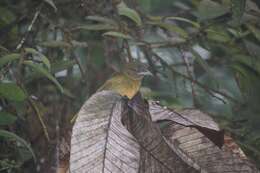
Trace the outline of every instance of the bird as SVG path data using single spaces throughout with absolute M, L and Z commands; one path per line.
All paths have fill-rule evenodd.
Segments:
M 128 99 L 132 99 L 140 89 L 143 78 L 147 75 L 152 75 L 152 73 L 148 70 L 148 66 L 145 64 L 138 61 L 131 61 L 133 62 L 128 62 L 124 64 L 122 69 L 121 71 L 116 73 L 101 86 L 97 91 L 97 92 L 107 90 L 115 91 L 116 92 L 123 96 L 127 97 Z

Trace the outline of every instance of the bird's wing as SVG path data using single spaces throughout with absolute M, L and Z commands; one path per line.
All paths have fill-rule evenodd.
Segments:
M 116 84 L 121 82 L 121 80 L 122 76 L 120 74 L 116 74 L 114 75 L 113 76 L 113 77 L 107 80 L 97 91 L 98 92 L 99 92 L 103 90 L 112 90 L 113 88 L 113 86 L 118 85 Z
M 97 91 L 98 92 L 104 90 L 112 90 L 117 92 L 121 95 L 123 96 L 127 96 L 130 99 L 138 92 L 141 84 L 141 80 L 134 80 L 130 78 L 125 75 L 121 74 L 118 74 L 113 77 L 105 82 Z

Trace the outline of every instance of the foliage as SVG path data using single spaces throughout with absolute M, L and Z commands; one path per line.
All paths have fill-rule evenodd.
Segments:
M 224 172 L 228 170 L 231 172 L 239 172 L 241 167 L 249 172 L 258 172 L 256 168 L 247 158 L 241 150 L 230 137 L 225 137 L 223 132 L 209 115 L 195 109 L 185 109 L 177 111 L 173 109 L 166 108 L 155 101 L 146 102 L 139 93 L 129 100 L 115 92 L 111 91 L 102 91 L 96 93 L 87 100 L 79 112 L 78 117 L 73 127 L 71 143 L 70 168 L 70 172 L 105 172 L 108 170 L 115 173 L 120 172 L 149 172 L 153 173 L 167 171 L 165 172 L 180 173 L 187 172 L 191 173 L 200 172 Z
M 118 70 L 123 62 L 136 58 L 148 64 L 154 76 L 145 79 L 142 91 L 147 98 L 158 100 L 163 104 L 173 108 L 190 107 L 195 107 L 210 113 L 219 121 L 223 128 L 239 141 L 240 145 L 253 160 L 260 164 L 260 115 L 260 110 L 258 104 L 260 100 L 259 86 L 260 62 L 260 26 L 259 21 L 260 11 L 259 0 L 153 0 L 129 1 L 122 2 L 115 0 L 110 4 L 106 1 L 98 0 L 75 1 L 69 0 L 26 0 L 22 1 L 14 0 L 1 0 L 0 5 L 0 111 L 0 128 L 13 135 L 17 139 L 24 139 L 27 144 L 22 146 L 16 141 L 0 137 L 0 168 L 8 172 L 25 172 L 38 169 L 42 172 L 50 172 L 50 165 L 57 163 L 56 150 L 59 146 L 63 138 L 67 138 L 72 125 L 71 120 L 85 101 L 113 72 Z M 33 154 L 29 148 L 33 149 L 36 156 L 37 162 L 33 165 Z

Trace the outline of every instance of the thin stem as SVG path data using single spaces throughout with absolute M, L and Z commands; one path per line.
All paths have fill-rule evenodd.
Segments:
M 191 82 L 192 96 L 193 100 L 193 104 L 195 107 L 196 103 L 196 93 L 194 87 L 194 80 L 191 69 L 190 70 L 190 66 L 188 62 L 187 58 L 184 53 L 182 49 L 180 49 L 181 56 L 185 65 L 188 76 L 192 79 L 193 79 Z
M 31 106 L 35 112 L 38 117 L 39 120 L 43 129 L 43 131 L 48 142 L 50 141 L 49 135 L 48 132 L 47 127 L 44 122 L 42 116 L 42 115 L 39 109 L 38 108 L 38 107 L 32 98 L 29 97 L 28 100 Z
M 179 72 L 174 70 L 169 64 L 168 66 L 168 63 L 163 60 L 160 56 L 155 53 L 153 53 L 154 57 L 155 57 L 164 65 L 170 70 L 171 70 L 171 72 L 187 80 L 194 82 L 194 84 L 195 84 L 203 89 L 209 94 L 213 97 L 217 98 L 217 99 L 222 101 L 223 102 L 227 102 L 222 98 L 220 97 L 215 94 L 216 93 L 224 97 L 237 104 L 240 104 L 240 101 L 239 101 L 225 93 L 212 88 L 210 88 L 207 86 L 201 83 L 196 80 L 194 80 L 194 79 Z
M 37 19 L 40 13 L 42 7 L 42 3 L 39 8 L 35 13 L 33 18 L 29 26 L 28 27 L 28 28 L 25 35 L 24 36 L 21 40 L 19 44 L 17 45 L 16 50 L 17 50 L 21 49 L 27 38 L 30 31 L 32 30 L 33 26 Z
M 75 54 L 74 52 L 73 55 L 73 56 L 76 62 L 76 63 L 78 66 L 81 73 L 82 78 L 85 79 L 85 72 L 79 60 L 79 59 Z
M 134 61 L 133 60 L 133 59 L 130 48 L 128 41 L 125 40 L 124 42 L 124 46 L 127 52 L 128 56 L 129 63 L 130 62 Z

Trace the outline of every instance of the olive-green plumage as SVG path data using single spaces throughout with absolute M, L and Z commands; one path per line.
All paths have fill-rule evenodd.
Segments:
M 141 86 L 142 80 L 145 74 L 150 74 L 145 65 L 141 63 L 137 62 L 130 62 L 125 65 L 121 73 L 116 73 L 116 74 L 111 77 L 113 78 L 108 79 L 98 90 L 98 91 L 107 90 L 111 90 L 117 92 L 121 95 L 123 96 L 127 96 L 130 99 L 138 92 Z

